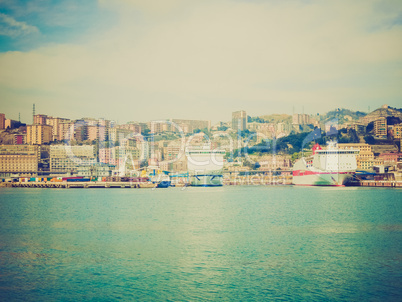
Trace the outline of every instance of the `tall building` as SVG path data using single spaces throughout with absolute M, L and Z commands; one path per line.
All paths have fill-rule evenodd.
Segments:
M 34 124 L 45 125 L 47 124 L 47 115 L 37 114 L 35 116 L 34 114 L 33 122 Z
M 0 130 L 5 129 L 5 119 L 6 121 L 5 115 L 4 113 L 0 113 Z
M 374 132 L 376 136 L 381 137 L 386 137 L 387 135 L 387 118 L 385 117 L 380 117 L 380 118 L 374 121 Z
M 106 127 L 98 125 L 89 125 L 91 126 L 87 126 L 87 139 L 90 140 L 94 140 L 105 141 L 107 136 L 107 132 Z
M 239 131 L 243 131 L 247 129 L 247 116 L 246 111 L 242 111 L 237 111 L 232 113 L 232 129 L 236 131 L 241 130 Z
M 47 117 L 46 120 L 46 124 L 52 126 L 52 140 L 60 140 L 59 131 L 60 133 L 60 127 L 59 125 L 64 122 L 69 122 L 69 120 L 64 118 L 54 117 Z
M 400 124 L 394 125 L 393 134 L 394 132 L 394 138 L 396 138 L 401 139 L 402 137 L 402 123 Z
M 293 114 L 292 119 L 292 124 L 297 125 L 303 125 L 310 124 L 310 119 L 309 115 L 305 114 L 299 114 L 295 113 L 297 114 Z
M 18 173 L 21 175 L 35 175 L 38 170 L 39 150 L 38 146 L 20 145 L 0 145 L 0 174 Z
M 27 135 L 26 139 L 28 144 L 35 145 L 39 145 L 48 143 L 53 140 L 52 139 L 52 126 L 48 125 L 40 124 L 36 124 L 32 125 L 28 125 L 27 128 Z

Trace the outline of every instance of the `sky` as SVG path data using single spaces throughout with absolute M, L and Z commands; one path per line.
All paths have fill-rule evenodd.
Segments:
M 7 118 L 17 119 L 20 112 L 22 121 L 29 123 L 32 119 L 32 104 L 36 104 L 36 113 L 75 119 L 83 117 L 106 118 L 116 120 L 120 123 L 171 118 L 205 119 L 213 122 L 230 120 L 232 111 L 246 110 L 248 115 L 255 116 L 277 113 L 324 113 L 337 107 L 363 111 L 373 110 L 384 104 L 398 108 L 402 107 L 402 0 L 340 0 L 334 1 L 316 0 L 151 0 L 57 0 L 0 0 L 0 112 L 5 113 Z

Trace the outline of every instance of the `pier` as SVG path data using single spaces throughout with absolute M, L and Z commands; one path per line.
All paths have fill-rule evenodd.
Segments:
M 95 188 L 132 188 L 136 189 L 141 188 L 155 188 L 156 184 L 152 183 L 136 182 L 96 182 L 90 181 L 92 182 L 17 182 L 3 183 L 5 187 L 14 187 L 37 188 Z

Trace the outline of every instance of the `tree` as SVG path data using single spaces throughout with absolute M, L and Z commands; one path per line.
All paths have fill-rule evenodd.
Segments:
M 374 144 L 375 144 L 375 138 L 371 135 L 367 135 L 369 136 L 364 136 L 364 139 L 366 143 L 371 145 Z

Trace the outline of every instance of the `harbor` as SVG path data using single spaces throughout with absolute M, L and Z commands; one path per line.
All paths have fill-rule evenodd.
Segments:
M 158 188 L 158 182 L 153 182 L 149 180 L 133 181 L 127 180 L 123 181 L 119 180 L 90 180 L 82 179 L 71 181 L 64 180 L 59 181 L 43 180 L 36 180 L 39 179 L 34 177 L 32 181 L 25 181 L 17 180 L 5 182 L 0 182 L 0 187 L 38 188 L 61 188 L 65 189 L 72 188 L 129 188 L 133 189 L 154 188 Z M 278 176 L 258 174 L 236 175 L 231 175 L 227 172 L 223 177 L 223 186 L 292 186 L 293 184 L 291 175 Z M 357 179 L 342 186 L 355 187 L 375 187 L 402 188 L 402 180 L 361 180 Z M 187 180 L 176 181 L 173 177 L 174 181 L 170 181 L 170 185 L 165 187 L 185 187 L 194 186 Z

